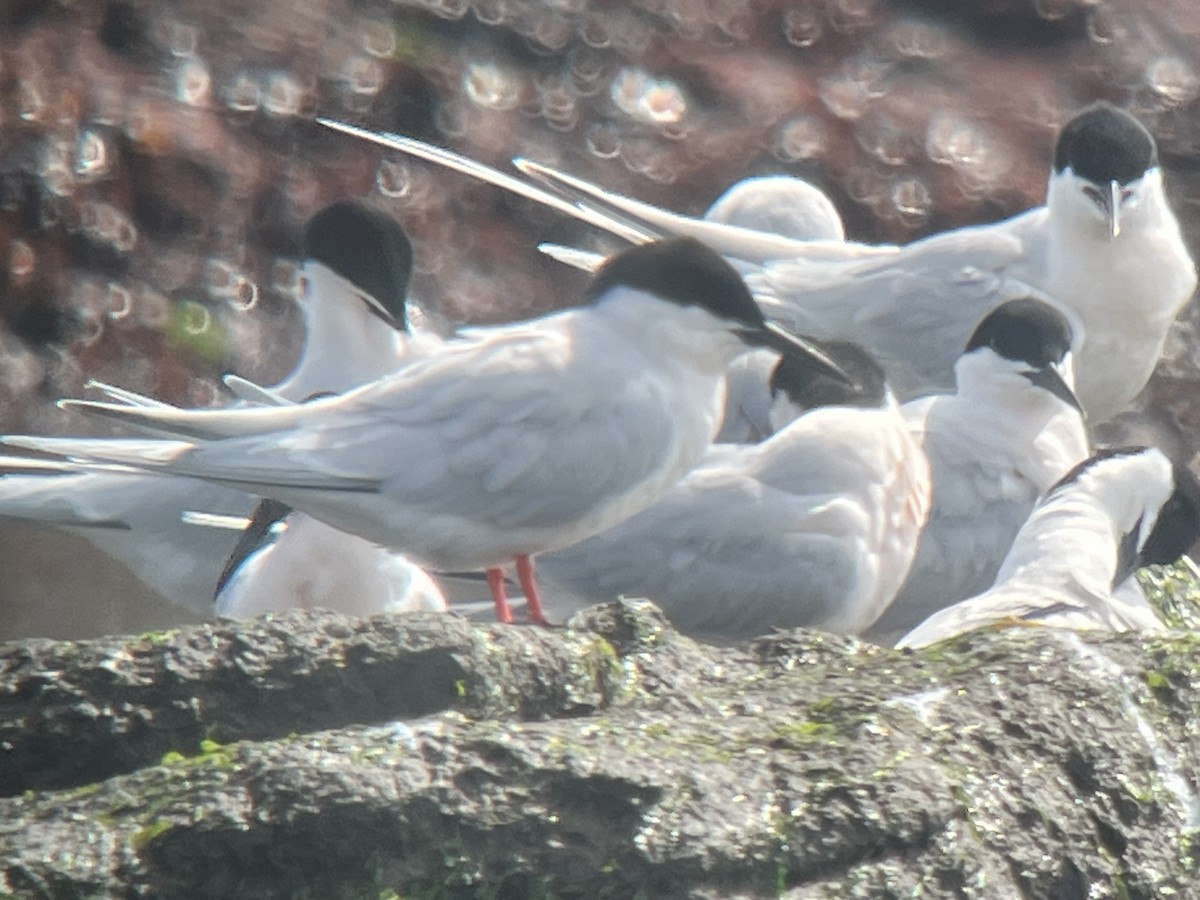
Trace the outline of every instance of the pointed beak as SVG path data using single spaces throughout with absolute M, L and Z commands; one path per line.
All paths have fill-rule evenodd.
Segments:
M 737 333 L 746 344 L 757 347 L 767 347 L 783 354 L 799 353 L 814 361 L 823 368 L 833 377 L 852 387 L 857 387 L 855 380 L 842 369 L 837 362 L 823 350 L 807 339 L 792 334 L 774 322 L 766 321 L 758 328 L 740 329 Z
M 373 297 L 364 291 L 356 291 L 356 295 L 367 307 L 370 312 L 395 330 L 403 332 L 407 331 L 405 325 L 401 322 L 385 307 Z
M 1115 179 L 1109 182 L 1106 208 L 1110 238 L 1116 238 L 1120 233 L 1120 218 L 1121 186 Z
M 345 297 L 343 292 L 348 291 L 359 301 L 365 305 L 369 312 L 397 331 L 407 332 L 407 323 L 401 320 L 370 294 L 351 282 L 319 260 L 310 259 L 304 263 L 301 271 L 302 287 L 299 300 L 300 309 L 306 310 L 311 314 L 320 304 L 330 302 L 331 298 L 323 293 L 328 290 L 331 283 L 336 286 L 334 292 L 335 297 Z
M 1020 373 L 1036 386 L 1046 390 L 1076 410 L 1082 415 L 1083 411 L 1076 396 L 1058 369 L 1053 365 L 1049 365 L 1044 368 L 1024 371 Z

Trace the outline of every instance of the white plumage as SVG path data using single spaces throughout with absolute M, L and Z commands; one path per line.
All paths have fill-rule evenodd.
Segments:
M 1077 629 L 1126 630 L 1158 630 L 1163 626 L 1152 609 L 1139 595 L 1115 592 L 1139 566 L 1175 562 L 1200 535 L 1200 483 L 1183 465 L 1174 464 L 1154 448 L 1125 448 L 1102 452 L 1079 466 L 1045 497 L 1021 529 L 990 590 L 936 613 L 904 637 L 897 646 L 918 648 L 991 623 L 1032 623 Z
M 1130 115 L 1104 103 L 1078 112 L 1060 132 L 1045 205 L 1001 222 L 938 234 L 889 253 L 887 249 L 823 242 L 768 261 L 748 281 L 767 314 L 800 333 L 858 341 L 880 360 L 898 397 L 905 400 L 933 389 L 951 389 L 956 351 L 986 312 L 1009 299 L 1037 293 L 1075 312 L 1084 326 L 1076 362 L 1076 391 L 1090 421 L 1100 423 L 1124 410 L 1149 379 L 1172 322 L 1197 289 L 1196 269 L 1166 198 L 1153 137 Z M 549 174 L 573 196 L 580 196 L 575 180 Z M 738 248 L 713 235 L 713 246 L 736 257 Z
M 788 176 L 763 176 L 744 179 L 727 189 L 704 214 L 706 220 L 779 235 L 800 241 L 824 240 L 844 241 L 844 228 L 841 218 L 831 200 L 819 189 L 802 179 Z M 756 443 L 771 433 L 770 414 L 772 400 L 768 382 L 779 356 L 768 350 L 757 350 L 742 355 L 732 363 L 727 374 L 727 399 L 721 427 L 716 439 L 720 443 Z M 751 271 L 754 267 L 734 262 L 740 271 Z
M 814 185 L 798 177 L 777 175 L 746 178 L 732 185 L 709 207 L 704 217 L 707 221 L 729 224 L 756 231 L 770 233 L 800 241 L 845 241 L 844 224 L 836 208 L 827 195 Z
M 400 554 L 390 552 L 358 537 L 333 528 L 305 514 L 292 511 L 281 517 L 282 533 L 271 534 L 270 523 L 252 522 L 249 533 L 252 544 L 243 556 L 236 551 L 216 592 L 215 612 L 223 617 L 244 618 L 296 608 L 324 608 L 355 616 L 425 611 L 442 612 L 448 607 L 440 586 L 423 570 Z M 259 508 L 271 505 L 267 500 Z
M 787 325 L 820 336 L 854 336 L 879 357 L 900 397 L 908 398 L 932 388 L 950 387 L 954 352 L 982 315 L 1006 300 L 1035 292 L 1073 311 L 1083 324 L 1082 342 L 1076 361 L 1076 391 L 1090 421 L 1102 422 L 1124 410 L 1148 380 L 1159 357 L 1170 325 L 1196 289 L 1196 270 L 1167 201 L 1157 166 L 1126 185 L 1131 197 L 1122 205 L 1122 230 L 1115 238 L 1107 233 L 1104 213 L 1085 193 L 1092 185 L 1068 169 L 1051 176 L 1047 204 L 1000 223 L 936 235 L 905 247 L 894 259 L 816 266 L 802 261 L 770 263 L 748 280 L 767 313 Z

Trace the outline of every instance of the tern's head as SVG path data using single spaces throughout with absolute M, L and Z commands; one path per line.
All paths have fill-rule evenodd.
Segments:
M 1113 238 L 1137 224 L 1149 193 L 1162 191 L 1155 141 L 1147 129 L 1130 114 L 1107 103 L 1097 103 L 1076 114 L 1063 128 L 1058 137 L 1047 205 L 1054 215 L 1063 217 L 1068 225 Z
M 215 597 L 219 601 L 225 588 L 248 558 L 276 540 L 284 523 L 292 513 L 292 508 L 279 501 L 271 499 L 262 499 L 255 508 L 248 523 L 231 553 L 216 584 Z
M 413 257 L 411 244 L 400 225 L 390 216 L 353 201 L 339 201 L 328 206 L 312 217 L 305 230 L 303 248 L 306 260 L 323 267 L 353 285 L 357 297 L 375 313 L 399 330 L 407 330 L 405 304 Z M 338 298 L 309 296 L 308 302 L 338 302 Z
M 977 326 L 955 368 L 961 391 L 966 376 L 978 370 L 987 372 L 987 377 L 1024 388 L 1030 385 L 1055 397 L 1077 411 L 1082 411 L 1072 389 L 1071 353 L 1073 336 L 1071 325 L 1063 313 L 1044 302 L 1031 298 L 1023 298 L 1006 302 L 994 310 Z
M 766 346 L 778 351 L 807 354 L 835 376 L 851 381 L 821 350 L 805 339 L 794 336 L 774 323 L 767 322 L 740 275 L 724 258 L 701 242 L 684 236 L 631 247 L 609 258 L 597 271 L 588 291 L 588 297 L 594 304 L 604 304 L 632 294 L 652 297 L 677 309 L 698 314 L 688 316 L 693 330 L 704 327 L 737 337 L 737 342 L 725 342 L 733 348 L 721 368 L 742 348 Z
M 1072 469 L 1047 495 L 1045 503 L 1071 492 L 1082 492 L 1099 503 L 1111 518 L 1118 541 L 1117 562 L 1112 583 L 1114 589 L 1140 567 L 1177 561 L 1200 537 L 1200 481 L 1185 464 L 1170 461 L 1159 448 L 1131 446 L 1102 450 Z
M 780 175 L 747 178 L 731 186 L 705 213 L 705 219 L 800 240 L 828 240 L 841 241 L 845 239 L 844 224 L 834 204 L 819 188 L 797 177 Z
M 823 341 L 809 338 L 850 377 L 851 382 L 831 375 L 827 368 L 803 353 L 784 353 L 770 375 L 770 389 L 772 397 L 771 420 L 776 431 L 811 408 L 826 406 L 844 406 L 877 409 L 884 405 L 889 394 L 883 370 L 872 356 L 858 344 L 839 340 Z

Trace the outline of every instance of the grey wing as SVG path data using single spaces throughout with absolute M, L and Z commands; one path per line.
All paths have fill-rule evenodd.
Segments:
M 252 503 L 248 498 L 192 481 L 135 474 L 66 473 L 45 475 L 10 474 L 0 477 L 0 518 L 36 522 L 63 527 L 129 530 L 133 528 L 151 528 L 158 521 L 172 518 L 177 521 L 181 512 L 189 508 L 198 508 L 213 512 L 224 512 L 230 496 L 240 497 L 233 507 L 240 508 Z
M 822 338 L 842 338 L 862 344 L 883 364 L 894 393 L 901 401 L 935 390 L 953 389 L 953 366 L 975 327 L 989 311 L 1007 300 L 1039 294 L 1016 276 L 1026 243 L 1012 234 L 992 228 L 938 235 L 902 249 L 900 253 L 878 260 L 855 263 L 814 263 L 802 259 L 769 263 L 746 279 L 767 315 L 794 330 Z
M 661 466 L 664 450 L 676 439 L 665 409 L 649 409 L 617 393 L 588 409 L 572 404 L 539 404 L 529 407 L 521 417 L 498 423 L 487 432 L 445 449 L 437 495 L 427 497 L 433 511 L 468 515 L 503 528 L 566 526 L 589 513 L 618 500 Z M 424 485 L 405 472 L 384 485 L 390 492 L 403 477 L 402 494 L 422 490 Z M 636 430 L 625 426 L 637 422 Z
M 799 239 L 772 231 L 762 231 L 727 222 L 683 216 L 610 191 L 545 165 L 518 157 L 514 163 L 523 173 L 540 182 L 570 203 L 576 216 L 618 235 L 647 239 L 657 236 L 689 236 L 701 241 L 725 256 L 752 262 L 759 262 L 801 254 L 840 259 L 878 256 L 894 251 L 893 247 L 847 244 L 839 237 L 832 240 L 812 240 L 807 236 Z M 833 210 L 833 215 L 840 227 L 840 218 Z
M 684 633 L 709 639 L 736 640 L 763 634 L 773 629 L 805 626 L 820 627 L 840 615 L 842 599 L 854 593 L 864 573 L 858 568 L 856 551 L 840 536 L 800 527 L 764 537 L 762 529 L 747 521 L 746 527 L 728 530 L 719 545 L 680 546 L 670 559 L 670 582 L 653 592 L 644 592 L 661 604 L 669 620 Z
M 956 404 L 953 398 L 934 398 L 905 406 L 905 416 L 914 427 L 934 429 L 925 435 L 924 447 L 930 466 L 933 490 L 931 508 L 909 576 L 885 612 L 866 633 L 871 640 L 888 643 L 939 610 L 989 589 L 1019 530 L 1033 510 L 1038 494 L 1037 488 L 1000 460 L 991 460 L 950 424 L 938 430 L 939 409 L 952 410 Z
M 415 364 L 382 389 L 360 395 L 354 404 L 336 408 L 328 418 L 311 421 L 308 428 L 274 437 L 223 441 L 197 447 L 181 462 L 194 469 L 221 470 L 259 484 L 318 490 L 354 490 L 386 494 L 409 507 L 447 516 L 463 515 L 502 527 L 563 525 L 630 489 L 658 467 L 676 438 L 671 411 L 678 401 L 662 386 L 630 364 L 621 380 L 596 379 L 585 367 L 569 365 L 577 350 L 566 335 L 550 334 L 505 343 L 489 342 L 484 352 L 474 356 L 470 379 L 450 364 Z
M 539 568 L 545 576 L 594 601 L 609 600 L 621 595 L 651 597 L 661 602 L 676 572 L 686 572 L 687 567 L 724 540 L 723 527 L 727 510 L 738 510 L 753 502 L 756 486 L 751 479 L 726 478 L 717 486 L 694 473 L 646 510 L 579 544 L 539 557 Z
M 736 639 L 763 633 L 772 628 L 819 623 L 834 613 L 837 600 L 852 591 L 861 574 L 857 565 L 857 547 L 846 539 L 845 529 L 827 528 L 824 520 L 842 511 L 821 508 L 829 496 L 827 488 L 816 487 L 810 497 L 779 491 L 750 476 L 721 470 L 710 459 L 706 468 L 694 473 L 654 506 L 603 533 L 567 549 L 538 557 L 542 574 L 575 595 L 599 602 L 623 596 L 646 596 L 660 605 L 673 623 L 685 633 L 711 638 Z
M 420 360 L 392 376 L 344 395 L 286 407 L 235 411 L 241 418 L 263 422 L 189 445 L 169 445 L 186 449 L 159 461 L 173 472 L 245 484 L 248 488 L 282 486 L 304 489 L 377 491 L 385 480 L 411 472 L 414 480 L 426 480 L 444 471 L 445 458 L 506 418 L 518 419 L 532 392 L 528 370 L 543 359 L 532 336 L 518 332 L 506 340 L 464 339 L 447 352 Z M 102 458 L 135 461 L 144 454 L 138 447 L 118 457 L 110 452 Z M 198 421 L 214 418 L 197 413 Z
M 466 515 L 502 527 L 566 525 L 595 510 L 618 502 L 673 457 L 677 440 L 675 408 L 678 400 L 666 385 L 635 364 L 624 366 L 607 357 L 603 371 L 621 373 L 618 377 L 599 378 L 589 365 L 564 366 L 571 354 L 585 351 L 566 342 L 549 372 L 537 366 L 522 371 L 522 358 L 500 359 L 484 394 L 477 390 L 460 393 L 451 416 L 422 423 L 406 420 L 407 440 L 422 445 L 408 465 L 392 472 L 383 489 L 407 497 L 423 496 L 435 512 Z

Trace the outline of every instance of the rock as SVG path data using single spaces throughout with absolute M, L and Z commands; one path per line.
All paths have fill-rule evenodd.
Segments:
M 189 627 L 163 636 L 5 647 L 0 665 L 0 720 L 21 724 L 4 732 L 6 793 L 36 788 L 0 801 L 0 886 L 18 896 L 493 897 L 758 897 L 1018 896 L 1063 898 L 1187 896 L 1196 877 L 1197 798 L 1189 777 L 1200 762 L 1196 638 L 1077 635 L 1033 627 L 977 632 L 924 652 L 887 651 L 812 632 L 784 632 L 742 647 L 714 648 L 678 636 L 650 604 L 634 602 L 591 608 L 559 630 L 485 626 L 427 616 L 356 621 L 325 614 L 298 614 L 238 625 Z
M 0 795 L 85 783 L 153 763 L 170 751 L 194 751 L 204 741 L 258 740 L 361 723 L 424 715 L 453 707 L 479 715 L 508 709 L 523 717 L 588 711 L 601 705 L 612 650 L 597 640 L 500 627 L 476 628 L 457 617 L 435 614 L 366 620 L 299 612 L 272 618 L 218 624 L 129 638 L 105 638 L 74 643 L 38 640 L 6 645 L 0 656 L 0 746 Z M 546 670 L 560 674 L 553 682 L 543 681 Z

